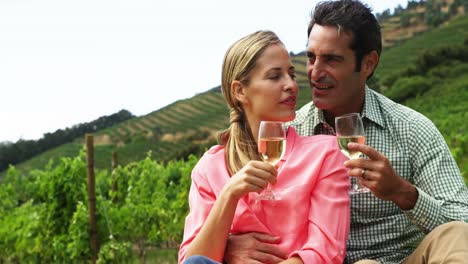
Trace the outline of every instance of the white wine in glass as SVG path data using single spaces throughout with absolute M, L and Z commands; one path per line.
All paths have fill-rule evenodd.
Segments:
M 338 142 L 341 152 L 349 158 L 352 159 L 357 159 L 361 155 L 361 151 L 350 151 L 348 148 L 348 143 L 352 142 L 361 144 L 365 144 L 365 136 L 337 136 Z
M 283 126 L 283 122 L 267 121 L 261 121 L 259 128 L 258 143 L 258 150 L 260 155 L 264 161 L 274 166 L 276 166 L 281 159 L 285 151 L 286 147 L 286 139 L 285 130 Z M 267 187 L 259 196 L 259 199 L 270 200 L 276 200 L 281 199 L 271 189 L 270 183 Z
M 348 143 L 352 142 L 361 144 L 365 144 L 365 135 L 363 123 L 359 113 L 351 113 L 345 115 L 339 116 L 335 118 L 335 129 L 339 147 L 342 153 L 351 159 L 357 159 L 361 155 L 361 151 L 350 151 L 348 148 Z M 369 189 L 361 185 L 356 178 L 356 183 L 351 186 L 350 194 L 360 193 L 369 192 Z

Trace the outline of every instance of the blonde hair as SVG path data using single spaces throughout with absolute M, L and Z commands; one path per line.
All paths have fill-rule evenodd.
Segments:
M 230 110 L 230 126 L 219 134 L 218 142 L 225 147 L 226 159 L 229 173 L 232 175 L 238 172 L 249 160 L 260 160 L 255 140 L 252 134 L 251 129 L 246 119 L 244 110 L 240 102 L 236 98 L 231 88 L 232 81 L 238 81 L 245 85 L 249 84 L 250 73 L 254 68 L 258 59 L 262 54 L 266 48 L 273 44 L 282 44 L 279 38 L 273 31 L 262 31 L 255 32 L 244 37 L 232 44 L 225 54 L 222 70 L 222 81 L 221 90 Z

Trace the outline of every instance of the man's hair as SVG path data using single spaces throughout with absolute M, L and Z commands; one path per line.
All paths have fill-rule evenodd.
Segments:
M 313 26 L 317 24 L 321 26 L 334 26 L 346 33 L 351 34 L 351 39 L 350 48 L 355 52 L 356 60 L 356 71 L 360 71 L 361 62 L 364 56 L 374 50 L 380 55 L 382 47 L 380 26 L 376 18 L 372 13 L 371 8 L 357 0 L 341 0 L 337 1 L 324 1 L 317 4 L 313 12 L 311 20 L 308 27 L 308 36 L 309 38 Z M 372 76 L 373 72 L 367 77 L 369 78 Z

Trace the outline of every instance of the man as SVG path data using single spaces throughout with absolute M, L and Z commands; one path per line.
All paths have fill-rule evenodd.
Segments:
M 351 227 L 347 245 L 347 263 L 466 263 L 468 257 L 468 190 L 442 136 L 432 122 L 419 113 L 392 101 L 366 87 L 366 80 L 371 77 L 378 63 L 381 50 L 381 37 L 380 26 L 369 8 L 356 0 L 325 1 L 317 5 L 308 29 L 307 72 L 314 101 L 301 108 L 292 124 L 301 135 L 334 134 L 334 117 L 355 111 L 361 113 L 366 131 L 366 145 L 350 143 L 348 149 L 361 151 L 367 158 L 346 161 L 345 166 L 349 168 L 349 175 L 354 177 L 372 192 L 351 195 Z M 271 234 L 252 234 L 231 235 L 226 249 L 225 260 L 229 263 L 277 263 L 286 257 L 274 245 L 281 239 Z

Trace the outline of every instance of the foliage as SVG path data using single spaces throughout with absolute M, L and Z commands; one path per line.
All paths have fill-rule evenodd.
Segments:
M 126 121 L 124 124 L 95 133 L 99 136 L 106 133 L 115 139 L 122 139 L 123 144 L 96 145 L 96 191 L 98 235 L 100 244 L 98 263 L 131 263 L 132 250 L 138 250 L 139 261 L 143 262 L 150 257 L 149 250 L 156 248 L 176 248 L 182 236 L 184 220 L 188 210 L 188 193 L 191 180 L 190 172 L 206 148 L 215 143 L 210 132 L 226 127 L 228 113 L 218 87 L 188 100 L 183 100 L 143 117 Z M 77 141 L 48 151 L 37 157 L 16 167 L 10 166 L 0 181 L 0 263 L 82 263 L 90 260 L 88 198 L 86 190 L 86 165 L 82 145 Z M 368 81 L 369 86 L 384 93 L 391 98 L 422 113 L 432 120 L 444 137 L 468 185 L 468 100 L 468 17 L 464 16 L 449 23 L 445 26 L 417 36 L 383 52 L 377 73 Z M 298 70 L 298 82 L 301 88 L 298 100 L 298 108 L 310 101 L 310 92 L 305 71 L 305 57 L 303 53 L 294 55 L 293 62 Z M 110 171 L 110 159 L 112 150 L 119 152 L 119 166 Z
M 86 133 L 91 133 L 109 127 L 126 120 L 134 117 L 131 113 L 126 110 L 122 110 L 109 116 L 103 116 L 91 122 L 74 125 L 71 128 L 59 129 L 52 133 L 47 133 L 43 135 L 43 137 L 38 140 L 27 140 L 19 139 L 16 143 L 4 142 L 0 143 L 0 171 L 4 170 L 11 164 L 13 165 L 26 160 L 40 153 L 72 141 L 78 137 L 82 136 Z
M 89 218 L 86 179 L 87 168 L 83 149 L 75 158 L 64 158 L 55 164 L 51 161 L 44 169 L 31 171 L 28 175 L 21 175 L 14 167 L 10 167 L 6 176 L 0 187 L 0 260 L 22 263 L 85 263 L 91 258 L 89 242 Z M 152 159 L 150 151 L 146 158 L 138 162 L 133 162 L 125 166 L 118 166 L 113 173 L 102 171 L 96 172 L 96 189 L 98 236 L 100 242 L 99 263 L 127 263 L 131 258 L 131 249 L 134 244 L 138 249 L 141 262 L 143 262 L 148 249 L 155 247 L 177 247 L 182 235 L 185 216 L 188 212 L 188 192 L 191 181 L 190 174 L 198 159 L 195 155 L 189 156 L 187 161 L 172 161 L 164 165 Z
M 429 80 L 424 78 L 420 76 L 414 77 L 407 77 L 399 78 L 395 83 L 390 90 L 387 95 L 388 96 L 396 101 L 401 102 L 408 99 L 422 94 L 431 88 L 431 84 Z
M 415 59 L 413 64 L 408 66 L 400 71 L 396 72 L 384 80 L 384 85 L 391 87 L 386 91 L 386 95 L 392 99 L 408 106 L 424 114 L 433 121 L 444 137 L 462 173 L 466 182 L 468 183 L 468 167 L 466 164 L 468 160 L 468 126 L 465 121 L 468 117 L 468 106 L 466 103 L 468 100 L 468 77 L 465 75 L 468 70 L 468 45 L 463 43 L 462 45 L 440 46 L 433 49 L 424 51 Z

